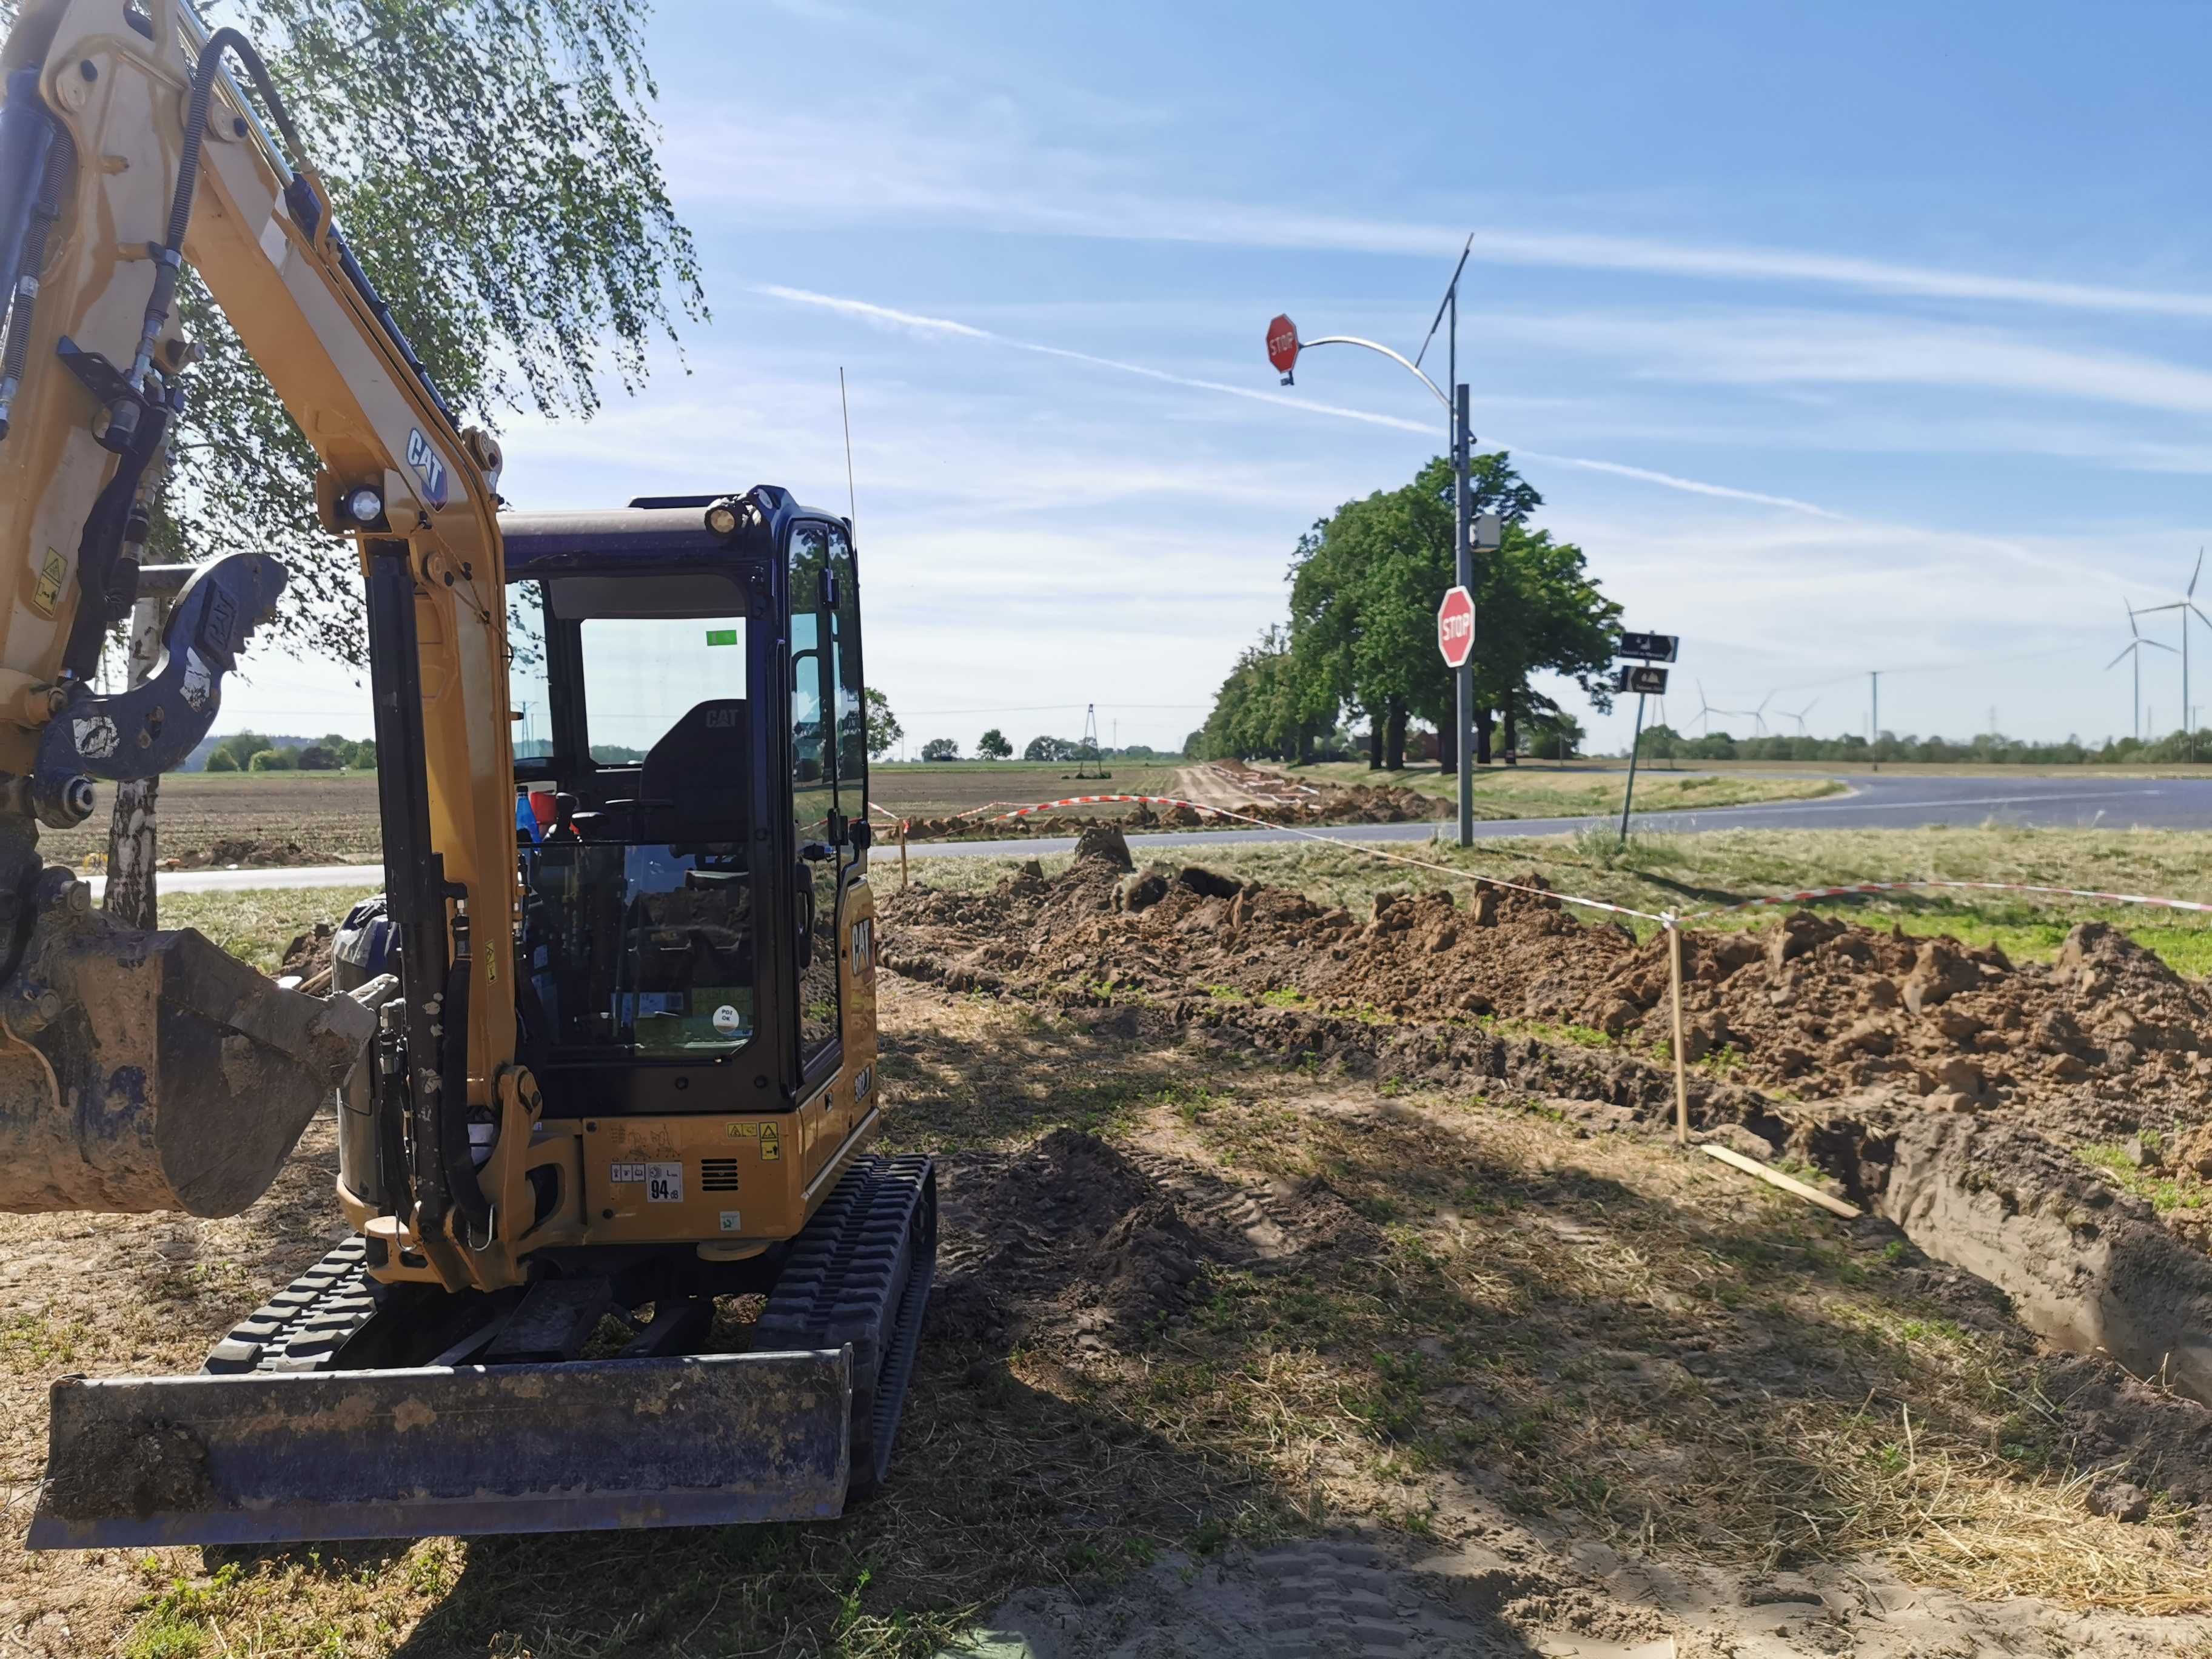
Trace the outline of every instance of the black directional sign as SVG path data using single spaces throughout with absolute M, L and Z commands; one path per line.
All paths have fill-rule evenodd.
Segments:
M 1652 633 L 1624 632 L 1620 635 L 1615 654 L 1621 657 L 1640 659 L 1649 661 L 1672 663 L 1676 659 L 1680 636 Z
M 1669 672 L 1663 668 L 1644 665 L 1622 666 L 1617 670 L 1613 688 L 1616 692 L 1656 696 L 1665 696 Z

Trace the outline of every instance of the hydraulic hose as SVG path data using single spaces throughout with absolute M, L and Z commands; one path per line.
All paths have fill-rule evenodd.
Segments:
M 4 357 L 0 357 L 0 440 L 4 440 L 11 422 L 12 404 L 23 380 L 34 318 L 40 277 L 51 227 L 58 216 L 60 198 L 75 163 L 75 142 L 66 128 L 52 122 L 52 136 L 46 155 L 40 190 L 26 230 L 10 309 Z
M 235 28 L 223 27 L 211 35 L 197 60 L 188 104 L 184 136 L 164 244 L 155 251 L 156 273 L 137 352 L 126 378 L 134 390 L 143 388 L 156 340 L 170 313 L 181 261 L 181 250 L 193 205 L 209 108 L 223 54 L 234 52 L 246 70 L 282 132 L 289 151 L 286 160 L 297 174 L 304 150 L 288 111 L 276 93 L 260 56 L 249 40 Z

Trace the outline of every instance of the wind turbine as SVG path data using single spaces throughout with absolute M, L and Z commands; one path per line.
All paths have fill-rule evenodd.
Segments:
M 2137 615 L 2177 610 L 2181 612 L 2181 637 L 2183 727 L 2193 759 L 2194 735 L 2191 730 L 2191 711 L 2189 692 L 2189 622 L 2191 616 L 2212 628 L 2212 619 L 2196 605 L 2192 597 L 2204 563 L 2204 550 L 2201 546 L 2194 570 L 2182 598 L 2168 605 L 2146 608 Z
M 1764 716 L 1766 708 L 1771 702 L 1776 693 L 1770 692 L 1753 710 L 1735 712 L 1747 714 L 1754 720 L 1755 736 L 1763 737 L 1769 734 Z
M 2166 650 L 2173 654 L 2173 648 L 2160 642 L 2142 638 L 2135 621 L 2138 614 L 2130 604 L 2127 607 L 2131 637 L 2130 641 L 2107 664 L 2107 672 L 2124 659 L 2133 658 L 2134 704 L 2134 733 L 2137 741 L 2142 739 L 2142 714 L 2140 684 L 2141 677 L 2141 650 L 2147 647 Z
M 1716 708 L 1709 703 L 1703 690 L 1701 682 L 1695 682 L 1700 707 L 1696 714 L 1701 723 L 1701 735 L 1710 735 L 1711 716 L 1717 713 L 1726 713 L 1729 711 Z
M 1800 738 L 1808 737 L 1807 718 L 1820 700 L 1817 696 L 1802 710 L 1794 712 L 1783 711 L 1785 716 L 1796 723 Z

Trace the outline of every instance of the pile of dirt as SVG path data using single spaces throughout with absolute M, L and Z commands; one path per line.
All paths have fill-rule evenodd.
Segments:
M 957 895 L 915 889 L 886 904 L 898 937 L 892 954 L 929 976 L 979 987 L 1062 991 L 1103 985 L 1164 1001 L 1209 996 L 1407 1021 L 1486 1016 L 1557 1024 L 1571 1039 L 1616 1038 L 1627 1051 L 1664 1054 L 1671 1032 L 1664 935 L 1641 944 L 1619 922 L 1579 921 L 1530 872 L 1507 886 L 1474 883 L 1463 905 L 1449 891 L 1379 894 L 1365 918 L 1279 887 L 1240 882 L 1200 866 L 1158 863 L 1127 874 L 1094 857 L 1050 879 L 1032 866 L 985 893 Z M 1685 933 L 1686 1054 L 1735 1080 L 1784 1091 L 1802 1101 L 1876 1093 L 1935 1110 L 1994 1111 L 2081 1142 L 2142 1133 L 2174 1159 L 2191 1154 L 2212 1110 L 2212 994 L 2102 922 L 2076 927 L 2054 964 L 2014 965 L 2002 952 L 1795 912 L 1759 932 Z
M 288 946 L 274 977 L 298 976 L 302 988 L 319 992 L 328 989 L 332 967 L 335 933 L 334 924 L 318 921 L 310 930 L 295 936 Z
M 1253 1046 L 1342 1058 L 1353 1068 L 1438 1082 L 1469 1069 L 1540 1094 L 1601 1103 L 1637 1116 L 1664 1116 L 1672 1107 L 1666 941 L 1570 913 L 1534 873 L 1453 894 L 1378 894 L 1366 917 L 1194 865 L 1126 869 L 1112 856 L 1090 856 L 1051 878 L 1032 864 L 988 892 L 953 894 L 919 888 L 885 898 L 885 964 L 951 988 L 1152 1006 L 1178 1023 L 1224 1027 Z M 1686 1054 L 1693 1061 L 1692 1113 L 1707 1123 L 1742 1122 L 1772 1143 L 1855 1169 L 1857 1144 L 1893 1136 L 1899 1125 L 1927 1111 L 1989 1113 L 2074 1149 L 2121 1143 L 2149 1174 L 2212 1175 L 2212 995 L 2103 923 L 2075 927 L 2053 964 L 2013 964 L 2001 951 L 1796 913 L 1754 933 L 1688 933 L 1684 939 Z M 2212 1231 L 2212 1207 L 2181 1204 L 2162 1219 L 2185 1236 Z
M 204 848 L 189 849 L 160 861 L 161 870 L 182 870 L 242 866 L 295 866 L 313 865 L 321 860 L 296 841 L 249 837 L 219 837 Z
M 1248 803 L 1237 807 L 1242 819 L 1203 813 L 1188 805 L 1158 807 L 1147 804 L 1094 809 L 1121 813 L 1115 821 L 1129 830 L 1237 828 L 1251 818 L 1272 824 L 1305 826 L 1430 822 L 1449 816 L 1449 803 L 1401 786 L 1331 786 L 1309 799 L 1294 802 Z M 1079 812 L 1061 812 L 1004 820 L 985 817 L 934 817 L 909 819 L 908 840 L 992 839 L 1070 836 L 1099 819 Z

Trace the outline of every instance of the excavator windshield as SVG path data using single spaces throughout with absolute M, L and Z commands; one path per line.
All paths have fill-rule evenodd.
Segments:
M 748 598 L 730 573 L 693 571 L 613 577 L 583 573 L 513 584 L 509 610 L 519 623 L 509 670 L 518 732 L 519 853 L 525 903 L 523 1018 L 545 1059 L 720 1059 L 742 1049 L 756 1035 L 754 814 L 749 801 Z

